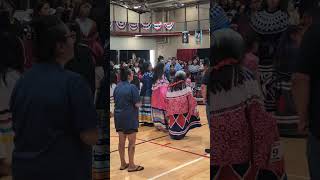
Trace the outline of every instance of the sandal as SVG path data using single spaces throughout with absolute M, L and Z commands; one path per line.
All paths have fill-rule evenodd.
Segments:
M 120 167 L 120 170 L 124 170 L 128 168 L 129 166 L 129 164 L 127 164 L 123 167 Z
M 136 165 L 136 168 L 132 170 L 128 170 L 128 172 L 135 172 L 144 170 L 144 167 L 138 165 L 137 167 Z

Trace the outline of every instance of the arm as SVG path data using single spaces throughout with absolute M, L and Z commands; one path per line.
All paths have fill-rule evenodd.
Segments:
M 131 86 L 132 90 L 132 100 L 133 104 L 136 108 L 140 108 L 142 105 L 140 97 L 138 88 L 135 86 L 133 85 Z
M 310 31 L 305 33 L 300 49 L 300 54 L 297 62 L 295 65 L 295 72 L 292 78 L 292 90 L 293 96 L 298 114 L 300 122 L 299 121 L 298 129 L 301 133 L 305 134 L 307 129 L 307 125 L 309 116 L 308 109 L 309 111 L 310 93 L 310 80 L 314 70 L 314 67 L 317 67 L 317 59 L 313 58 L 318 54 L 316 48 L 313 47 L 314 41 L 316 37 L 314 37 L 314 32 Z
M 292 91 L 295 103 L 300 120 L 299 125 L 299 131 L 303 133 L 305 132 L 307 127 L 308 121 L 308 110 L 310 94 L 310 78 L 308 75 L 300 73 L 296 73 L 293 75 L 292 84 Z
M 72 121 L 73 128 L 76 133 L 79 133 L 79 137 L 81 141 L 85 144 L 90 145 L 95 145 L 98 141 L 98 133 L 97 124 L 98 118 L 90 89 L 86 82 L 79 77 L 77 77 L 71 80 L 71 87 L 69 90 L 69 94 L 70 110 Z

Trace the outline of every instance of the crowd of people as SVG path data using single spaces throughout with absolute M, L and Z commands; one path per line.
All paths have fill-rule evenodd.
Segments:
M 316 78 L 317 56 L 316 43 L 319 38 L 316 32 L 319 28 L 319 1 L 306 1 L 256 0 L 244 1 L 220 0 L 211 4 L 211 62 L 212 66 L 209 71 L 208 80 L 208 94 L 211 140 L 211 178 L 216 179 L 265 179 L 272 180 L 287 179 L 284 163 L 284 153 L 279 136 L 308 136 L 308 157 L 311 180 L 320 178 L 318 169 L 319 163 L 319 138 L 316 106 L 319 101 L 317 92 L 319 84 Z
M 199 89 L 199 94 L 202 95 L 201 88 L 197 88 L 197 84 L 202 84 L 202 79 L 209 66 L 209 59 L 201 60 L 197 56 L 188 62 L 179 61 L 174 57 L 165 60 L 163 56 L 159 56 L 154 69 L 148 60 L 138 58 L 116 65 L 111 62 L 110 101 L 115 106 L 111 108 L 112 116 L 114 116 L 116 130 L 119 135 L 119 150 L 121 162 L 120 170 L 128 169 L 129 172 L 143 170 L 143 167 L 135 165 L 133 160 L 136 135 L 139 129 L 139 125 L 152 128 L 153 127 L 158 130 L 169 134 L 172 139 L 177 140 L 183 139 L 191 129 L 201 126 L 199 114 L 197 107 L 198 102 L 196 101 L 197 89 Z M 125 141 L 127 137 L 129 140 L 129 164 L 126 163 L 124 156 Z
M 95 1 L 84 0 L 78 1 L 64 0 L 57 4 L 53 5 L 44 0 L 38 0 L 27 18 L 16 18 L 15 7 L 11 4 L 1 3 L 0 12 L 0 99 L 0 176 L 11 176 L 15 180 L 38 179 L 108 179 L 107 138 L 107 87 L 105 47 L 105 37 L 100 36 L 99 28 L 94 19 L 100 19 L 90 11 L 97 5 Z

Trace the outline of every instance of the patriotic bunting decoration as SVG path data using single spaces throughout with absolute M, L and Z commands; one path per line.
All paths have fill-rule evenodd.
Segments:
M 119 21 L 113 21 L 115 22 L 110 22 L 110 29 L 112 29 L 114 24 L 115 25 L 116 25 L 118 29 L 123 30 L 125 30 L 127 26 L 128 26 L 131 31 L 135 31 L 139 29 L 139 27 L 143 29 L 144 30 L 149 30 L 153 27 L 156 31 L 160 31 L 163 27 L 164 28 L 169 31 L 173 29 L 175 24 L 174 22 L 157 22 L 153 23 L 147 22 L 139 24 L 140 23 L 130 23 Z
M 139 27 L 139 23 L 129 23 L 129 28 L 131 31 L 135 31 L 138 30 Z
M 164 24 L 163 22 L 164 27 L 168 30 L 169 30 L 169 31 L 173 29 L 174 25 L 174 22 L 165 22 Z
M 163 26 L 162 22 L 157 22 L 153 24 L 153 28 L 158 31 L 162 29 Z
M 126 22 L 116 21 L 116 24 L 117 26 L 120 30 L 124 30 L 126 27 L 127 23 Z
M 151 29 L 152 25 L 151 23 L 141 23 L 141 25 L 142 29 L 147 30 Z

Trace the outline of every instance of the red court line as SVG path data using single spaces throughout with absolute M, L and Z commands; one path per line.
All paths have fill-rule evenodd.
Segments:
M 153 142 L 148 141 L 147 143 L 149 143 L 157 145 L 168 148 L 184 152 L 195 155 L 207 158 L 211 158 L 205 155 L 201 154 L 200 154 L 185 150 L 177 148 L 176 148 L 169 146 L 167 145 L 169 144 L 165 144 L 165 145 Z M 143 141 L 145 140 L 139 139 L 137 139 Z

